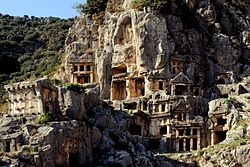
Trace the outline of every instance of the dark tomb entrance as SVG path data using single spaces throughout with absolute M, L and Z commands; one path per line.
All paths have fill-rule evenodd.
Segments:
M 216 139 L 216 143 L 215 144 L 219 143 L 225 140 L 226 138 L 226 132 L 228 131 L 217 131 L 216 133 L 215 131 Z
M 141 132 L 141 126 L 136 124 L 131 124 L 130 127 L 129 132 L 133 135 L 142 135 Z
M 183 139 L 179 139 L 179 151 L 181 152 L 185 150 L 183 148 L 184 144 L 184 140 Z
M 186 140 L 186 151 L 190 151 L 190 139 L 188 137 Z
M 149 139 L 148 144 L 148 149 L 151 150 L 158 150 L 160 145 L 160 143 L 159 139 Z
M 10 141 L 6 141 L 5 144 L 5 152 L 10 152 L 10 144 L 11 142 Z
M 167 128 L 168 127 L 164 126 L 160 128 L 160 134 L 163 135 L 167 134 Z
M 79 158 L 80 160 L 79 152 L 74 153 L 70 152 L 69 155 L 69 166 L 72 167 L 78 167 L 79 165 Z

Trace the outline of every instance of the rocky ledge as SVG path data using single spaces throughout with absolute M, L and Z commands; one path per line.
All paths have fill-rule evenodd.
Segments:
M 99 99 L 97 95 L 92 91 L 80 94 L 75 92 L 62 89 L 63 94 L 67 102 L 64 112 L 68 113 L 62 117 L 55 118 L 47 122 L 41 120 L 44 115 L 27 115 L 11 117 L 7 116 L 1 117 L 0 128 L 0 147 L 1 155 L 0 166 L 62 166 L 119 166 L 123 167 L 136 166 L 140 167 L 145 166 L 194 166 L 194 164 L 187 164 L 156 155 L 144 145 L 144 138 L 129 134 L 130 117 L 127 113 L 115 110 Z M 81 107 L 86 110 L 79 110 L 77 114 L 84 115 L 82 120 L 71 120 L 69 114 L 71 110 L 77 111 L 75 107 L 80 103 L 85 105 Z

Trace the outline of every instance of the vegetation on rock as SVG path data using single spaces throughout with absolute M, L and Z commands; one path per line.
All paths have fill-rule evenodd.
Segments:
M 50 74 L 55 71 L 55 69 L 59 67 L 62 54 L 62 51 L 68 30 L 73 23 L 73 19 L 63 19 L 51 17 L 45 18 L 40 18 L 32 16 L 16 17 L 5 15 L 0 14 L 0 83 L 0 103 L 3 103 L 6 97 L 4 91 L 3 86 L 7 84 L 21 81 L 26 80 L 30 78 L 35 78 Z
M 54 115 L 53 113 L 49 112 L 48 113 L 44 113 L 39 116 L 36 120 L 35 122 L 39 124 L 47 124 L 49 122 L 56 121 L 57 119 Z
M 168 0 L 133 0 L 131 6 L 134 9 L 142 10 L 145 7 L 149 7 L 153 10 L 159 13 L 165 13 L 163 12 L 166 7 L 170 1 Z
M 78 93 L 84 93 L 86 88 L 86 86 L 78 84 L 67 83 L 66 85 L 67 89 Z
M 78 3 L 73 7 L 80 13 L 85 13 L 93 15 L 94 14 L 98 14 L 104 11 L 105 11 L 108 1 L 109 0 L 87 0 L 87 3 Z

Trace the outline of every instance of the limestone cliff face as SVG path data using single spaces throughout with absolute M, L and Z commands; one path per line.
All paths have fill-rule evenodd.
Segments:
M 146 72 L 159 75 L 165 78 L 171 77 L 169 73 L 169 60 L 172 55 L 200 55 L 205 61 L 206 74 L 205 75 L 207 79 L 203 86 L 207 87 L 211 87 L 222 78 L 224 82 L 228 83 L 237 82 L 244 75 L 249 75 L 250 69 L 249 63 L 250 49 L 250 28 L 249 19 L 250 11 L 249 2 L 197 0 L 191 1 L 180 1 L 171 3 L 164 16 L 155 13 L 148 8 L 141 11 L 130 9 L 130 1 L 115 1 L 113 5 L 119 10 L 116 11 L 107 9 L 101 21 L 96 21 L 90 16 L 84 14 L 78 17 L 75 23 L 69 32 L 68 38 L 66 41 L 66 64 L 67 73 L 70 73 L 69 62 L 82 60 L 94 62 L 96 73 L 96 82 L 100 82 L 101 93 L 101 97 L 105 99 L 109 99 L 110 95 L 112 72 L 112 68 L 121 69 L 125 63 L 128 72 L 133 72 L 135 76 Z M 185 74 L 190 78 L 194 77 L 190 74 Z M 148 87 L 147 82 L 144 87 Z
M 101 84 L 101 94 L 103 98 L 109 98 L 109 94 L 104 92 L 109 92 L 111 81 L 111 68 L 126 63 L 128 67 L 128 71 L 144 72 L 146 70 L 160 70 L 164 64 L 168 60 L 169 48 L 168 40 L 167 39 L 168 31 L 166 27 L 166 21 L 163 17 L 159 17 L 151 13 L 146 13 L 141 11 L 127 10 L 120 13 L 107 13 L 104 17 L 103 24 L 99 25 L 85 15 L 80 16 L 74 27 L 70 30 L 69 37 L 67 41 L 67 60 L 70 60 L 74 58 L 83 58 L 92 57 L 92 61 L 94 58 L 99 83 Z
M 100 84 L 100 94 L 102 99 L 121 100 L 130 100 L 135 97 L 141 97 L 151 95 L 155 100 L 157 95 L 162 99 L 168 100 L 168 96 L 183 95 L 194 95 L 196 101 L 198 96 L 203 98 L 203 103 L 197 103 L 197 106 L 203 106 L 202 119 L 206 121 L 202 129 L 208 128 L 207 126 L 212 126 L 211 132 L 203 132 L 208 135 L 207 140 L 211 141 L 211 145 L 215 144 L 227 138 L 229 133 L 234 125 L 239 121 L 236 110 L 232 110 L 230 103 L 224 103 L 225 99 L 249 92 L 249 85 L 244 81 L 244 77 L 249 76 L 250 72 L 250 25 L 249 21 L 250 9 L 250 3 L 246 1 L 206 0 L 189 0 L 171 1 L 166 8 L 164 14 L 160 15 L 153 11 L 149 8 L 145 8 L 141 11 L 130 8 L 131 0 L 114 0 L 112 5 L 108 7 L 101 20 L 97 20 L 86 14 L 79 16 L 70 31 L 66 43 L 66 52 L 65 65 L 68 76 L 68 80 L 72 81 L 71 75 L 76 71 L 74 65 L 78 63 L 85 63 L 94 65 L 89 79 Z M 188 94 L 178 93 L 173 86 L 175 82 L 182 83 L 184 82 L 192 85 Z M 210 111 L 213 111 L 212 106 L 217 106 L 222 112 L 218 111 L 209 116 L 207 103 L 212 99 L 225 98 L 224 100 L 213 101 L 209 103 Z M 191 107 L 186 108 L 191 108 L 196 104 L 188 100 Z M 158 92 L 154 93 L 156 85 Z M 119 92 L 119 96 L 116 96 L 116 92 Z M 153 130 L 157 129 L 153 125 Z M 146 108 L 150 111 L 150 107 Z

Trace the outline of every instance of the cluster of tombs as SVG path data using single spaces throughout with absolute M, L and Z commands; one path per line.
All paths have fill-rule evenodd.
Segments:
M 36 114 L 40 114 L 46 112 L 54 112 L 58 110 L 59 109 L 58 96 L 58 88 L 52 84 L 48 78 L 43 78 L 35 81 L 25 82 L 21 82 L 5 86 L 6 91 L 9 93 L 9 97 L 8 101 L 9 107 L 8 114 L 12 116 L 17 115 Z
M 135 62 L 132 57 L 124 61 L 112 63 L 112 75 L 110 97 L 114 108 L 121 110 L 125 110 L 129 113 L 133 115 L 133 120 L 130 128 L 130 132 L 135 135 L 139 135 L 144 137 L 150 141 L 152 149 L 160 148 L 166 151 L 174 151 L 179 152 L 195 150 L 223 141 L 225 139 L 227 130 L 225 121 L 223 121 L 226 115 L 217 115 L 212 118 L 214 123 L 212 126 L 208 125 L 208 97 L 204 86 L 206 73 L 204 58 L 202 55 L 172 55 L 163 73 L 145 71 L 140 73 L 136 68 Z M 84 80 L 85 85 L 96 81 L 96 68 L 93 61 L 83 62 L 79 59 L 78 62 L 72 61 L 68 63 L 72 70 L 69 76 L 71 82 L 83 83 L 78 79 L 71 80 L 73 76 L 81 76 L 82 71 L 80 67 L 86 64 L 92 64 L 89 73 L 93 75 L 91 80 Z M 222 86 L 233 77 L 228 74 L 221 74 L 216 77 L 215 83 Z
M 110 95 L 113 105 L 116 109 L 125 110 L 132 115 L 132 122 L 130 128 L 130 132 L 135 135 L 143 136 L 150 143 L 149 147 L 156 149 L 160 148 L 166 151 L 174 151 L 179 152 L 195 150 L 223 141 L 225 139 L 227 130 L 226 123 L 225 114 L 214 115 L 210 119 L 213 121 L 208 121 L 207 111 L 208 111 L 208 100 L 204 92 L 205 69 L 203 59 L 198 55 L 175 55 L 170 58 L 167 75 L 163 75 L 159 73 L 144 72 L 139 74 L 137 71 L 128 70 L 126 63 L 112 65 L 112 77 Z M 58 89 L 47 79 L 40 79 L 40 80 L 28 82 L 23 82 L 5 86 L 5 88 L 9 93 L 9 115 L 36 114 L 50 112 L 54 112 L 59 109 L 58 98 Z M 70 68 L 69 81 L 73 83 L 86 84 L 91 84 L 97 81 L 96 70 L 94 62 L 78 61 L 75 60 L 69 63 Z M 217 77 L 220 82 L 222 77 Z M 214 122 L 211 126 L 208 122 Z M 226 83 L 221 83 L 221 86 Z

